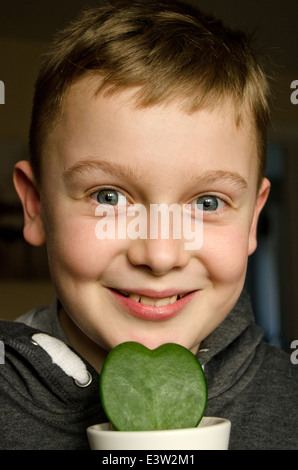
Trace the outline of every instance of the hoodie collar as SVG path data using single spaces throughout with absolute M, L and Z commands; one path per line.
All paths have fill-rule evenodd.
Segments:
M 256 325 L 253 314 L 249 297 L 247 293 L 243 291 L 235 306 L 229 314 L 217 328 L 202 342 L 197 356 L 204 369 L 208 387 L 208 395 L 209 399 L 213 398 L 223 393 L 234 385 L 240 381 L 246 382 L 253 370 L 250 366 L 252 362 L 259 344 L 262 340 L 263 334 L 259 326 Z
M 251 306 L 250 299 L 247 293 L 243 291 L 236 304 L 232 310 L 219 326 L 207 337 L 202 342 L 197 357 L 204 369 L 206 377 L 208 389 L 208 398 L 210 399 L 220 395 L 232 387 L 237 383 L 242 387 L 250 379 L 250 375 L 254 372 L 254 368 L 250 367 L 256 352 L 258 346 L 262 339 L 263 334 L 261 330 L 255 323 L 254 317 Z M 51 307 L 46 309 L 35 311 L 26 316 L 26 322 L 23 317 L 18 320 L 58 338 L 68 344 L 67 339 L 60 325 L 58 317 L 59 305 L 59 301 L 56 297 Z

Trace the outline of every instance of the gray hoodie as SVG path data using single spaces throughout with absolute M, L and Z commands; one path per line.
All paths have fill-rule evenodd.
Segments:
M 99 400 L 99 374 L 68 345 L 57 316 L 58 300 L 49 308 L 34 309 L 16 322 L 0 322 L 0 339 L 5 343 L 5 364 L 0 365 L 0 449 L 88 449 L 86 429 L 89 425 L 107 421 Z M 287 354 L 263 342 L 261 329 L 255 324 L 248 297 L 244 292 L 235 307 L 224 321 L 201 345 L 198 358 L 204 367 L 208 389 L 208 402 L 205 415 L 228 418 L 232 424 L 231 430 L 230 449 L 245 450 L 298 449 L 298 367 L 292 364 Z

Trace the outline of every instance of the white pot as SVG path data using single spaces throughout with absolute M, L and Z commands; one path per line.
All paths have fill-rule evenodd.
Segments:
M 86 429 L 91 450 L 173 450 L 177 449 L 184 450 L 228 450 L 231 423 L 228 419 L 212 417 L 203 417 L 198 427 L 192 428 L 173 430 L 149 431 L 116 431 L 112 429 L 110 423 L 104 423 L 91 426 Z

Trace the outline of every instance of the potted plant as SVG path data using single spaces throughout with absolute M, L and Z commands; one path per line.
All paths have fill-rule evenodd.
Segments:
M 91 426 L 87 430 L 88 437 L 91 449 L 111 450 L 130 449 L 150 450 L 155 449 L 227 449 L 229 440 L 230 422 L 221 418 L 203 417 L 207 402 L 207 387 L 204 372 L 199 362 L 192 352 L 178 344 L 168 343 L 152 350 L 136 342 L 126 342 L 118 345 L 108 355 L 103 366 L 100 379 L 100 397 L 109 422 Z

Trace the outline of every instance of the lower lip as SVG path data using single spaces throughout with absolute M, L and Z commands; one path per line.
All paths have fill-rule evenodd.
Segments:
M 198 291 L 195 291 L 176 301 L 174 303 L 163 306 L 157 307 L 140 303 L 129 298 L 124 296 L 115 290 L 109 289 L 114 297 L 128 312 L 134 316 L 144 320 L 153 321 L 162 321 L 167 320 L 174 317 L 182 311 L 191 301 L 194 297 Z

